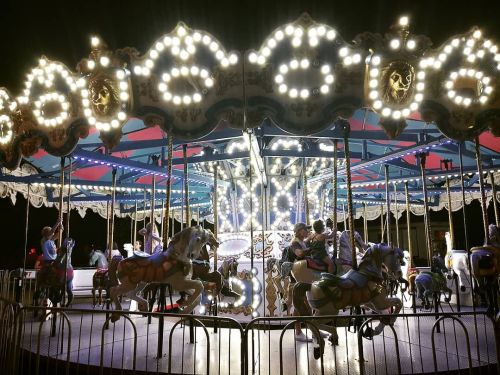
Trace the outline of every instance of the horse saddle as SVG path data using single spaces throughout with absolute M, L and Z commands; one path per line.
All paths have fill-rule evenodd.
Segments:
M 132 258 L 147 258 L 151 257 L 151 255 L 145 252 L 141 251 L 133 251 L 133 255 Z
M 210 267 L 210 262 L 206 260 L 197 259 L 193 259 L 195 260 L 192 260 L 193 265 L 198 265 L 203 266 Z
M 327 266 L 321 263 L 321 264 L 310 258 L 306 258 L 307 266 L 307 268 L 312 269 L 318 271 L 325 271 L 327 270 Z
M 107 274 L 108 272 L 108 268 L 97 268 L 96 272 L 95 273 L 96 276 L 103 276 Z
M 369 280 L 367 276 L 357 271 L 353 270 L 349 270 L 347 273 L 340 277 L 329 273 L 322 273 L 320 282 L 319 280 L 317 285 L 322 288 L 324 287 L 328 288 L 335 287 L 339 287 L 345 289 L 349 289 L 355 287 L 362 288 L 366 286 Z

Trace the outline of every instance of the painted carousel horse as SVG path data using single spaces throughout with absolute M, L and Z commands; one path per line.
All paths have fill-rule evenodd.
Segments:
M 71 256 L 73 248 L 75 244 L 74 240 L 70 238 L 66 238 L 63 243 L 54 262 L 48 266 L 44 267 L 37 273 L 36 278 L 37 289 L 34 294 L 34 305 L 39 305 L 43 300 L 47 298 L 55 305 L 61 302 L 64 294 L 66 292 L 68 296 L 66 307 L 71 304 L 73 297 L 73 289 L 72 282 L 74 275 L 73 268 L 71 262 Z
M 415 278 L 415 286 L 418 298 L 422 301 L 424 308 L 429 309 L 431 305 L 429 300 L 429 296 L 436 295 L 438 301 L 439 301 L 441 293 L 445 293 L 445 302 L 449 302 L 451 299 L 452 290 L 447 285 L 445 275 L 448 271 L 441 257 L 437 256 L 433 256 L 431 263 L 431 271 L 421 271 Z
M 404 262 L 403 253 L 400 249 L 390 247 L 384 244 L 376 244 L 367 249 L 361 260 L 357 270 L 352 269 L 343 276 L 339 276 L 323 273 L 321 280 L 310 283 L 299 282 L 295 285 L 293 293 L 293 302 L 300 315 L 307 315 L 308 307 L 305 302 L 306 292 L 308 303 L 313 310 L 315 316 L 338 315 L 339 310 L 351 306 L 362 306 L 378 313 L 385 313 L 388 309 L 393 308 L 392 313 L 397 315 L 402 307 L 402 301 L 396 297 L 389 297 L 382 284 L 383 280 L 382 269 L 384 265 L 389 273 L 393 274 L 398 279 L 401 275 L 401 266 Z M 392 325 L 397 318 L 381 319 L 379 323 L 374 329 L 366 328 L 363 333 L 364 337 L 370 338 L 381 333 L 387 324 Z M 330 340 L 334 345 L 338 345 L 338 337 L 335 326 L 327 325 L 327 320 L 311 323 L 315 326 L 331 333 Z M 324 341 L 321 337 L 315 337 L 320 346 L 314 350 L 315 359 L 320 357 L 324 347 Z M 314 330 L 315 336 L 318 331 Z
M 486 294 L 488 302 L 488 312 L 496 314 L 499 310 L 498 303 L 498 277 L 500 273 L 500 232 L 498 227 L 493 224 L 489 224 L 488 245 L 471 248 L 471 267 L 473 276 L 480 290 L 484 290 Z
M 452 249 L 451 238 L 450 233 L 446 232 L 445 236 L 447 248 L 447 253 L 445 258 L 445 262 L 449 270 L 448 275 L 452 278 L 456 276 L 458 279 L 459 287 L 461 292 L 465 292 L 467 287 L 471 287 L 469 270 L 466 250 L 458 250 Z
M 114 256 L 111 261 L 111 264 L 108 270 L 108 262 L 104 253 L 98 250 L 91 250 L 90 256 L 89 265 L 93 266 L 97 264 L 97 269 L 93 276 L 92 283 L 92 293 L 93 307 L 97 304 L 101 305 L 104 303 L 103 298 L 103 291 L 106 291 L 106 298 L 109 298 L 109 291 L 111 287 L 118 285 L 118 281 L 116 277 L 116 271 L 118 263 L 123 260 L 123 256 Z
M 232 288 L 232 284 L 230 279 L 233 277 L 237 277 L 237 273 L 238 263 L 236 258 L 229 257 L 225 259 L 220 267 L 219 266 L 218 272 L 222 275 L 223 281 L 223 285 L 221 289 L 221 294 L 225 296 L 230 297 L 239 298 L 240 294 L 235 292 Z
M 352 267 L 352 255 L 350 239 L 350 231 L 345 229 L 342 233 L 339 238 L 339 245 L 338 258 L 341 265 L 341 270 L 338 274 L 342 275 L 348 272 Z M 357 250 L 358 264 L 363 253 L 367 250 L 368 246 L 363 240 L 360 234 L 356 230 L 354 234 L 355 244 Z
M 169 283 L 173 289 L 180 291 L 188 291 L 193 290 L 186 302 L 185 306 L 181 309 L 181 313 L 187 314 L 191 312 L 200 301 L 203 288 L 201 281 L 188 279 L 187 275 L 191 272 L 191 260 L 199 257 L 202 247 L 207 243 L 212 247 L 217 247 L 219 244 L 211 231 L 203 229 L 200 225 L 184 229 L 173 237 L 166 250 L 150 255 L 140 255 L 136 254 L 132 257 L 122 260 L 117 266 L 117 276 L 120 284 L 110 289 L 110 296 L 117 310 L 123 310 L 117 296 L 126 295 L 138 302 L 139 311 L 147 311 L 148 307 L 147 301 L 138 295 L 147 283 Z M 110 320 L 115 321 L 119 319 L 119 314 L 113 314 Z

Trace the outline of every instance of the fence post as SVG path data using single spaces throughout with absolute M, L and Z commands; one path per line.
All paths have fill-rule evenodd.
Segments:
M 494 322 L 495 328 L 494 326 L 495 334 L 496 351 L 497 357 L 497 373 L 500 374 L 500 312 L 499 312 L 496 317 Z

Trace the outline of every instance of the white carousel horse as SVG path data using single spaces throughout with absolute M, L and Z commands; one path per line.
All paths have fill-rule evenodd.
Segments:
M 97 266 L 97 268 L 102 269 L 107 269 L 108 267 L 108 263 L 107 259 L 105 255 L 102 251 L 93 249 L 90 253 L 89 256 L 89 266 Z
M 169 283 L 173 289 L 180 291 L 192 291 L 181 310 L 184 315 L 190 313 L 200 301 L 203 285 L 201 281 L 188 279 L 187 275 L 191 272 L 191 260 L 199 257 L 203 246 L 208 243 L 213 248 L 218 247 L 218 242 L 211 231 L 204 229 L 200 226 L 186 228 L 175 235 L 165 251 L 158 252 L 150 256 L 146 255 L 138 255 L 122 260 L 117 266 L 117 275 L 120 285 L 111 288 L 110 293 L 111 299 L 117 310 L 123 310 L 117 296 L 126 295 L 138 302 L 139 311 L 147 311 L 148 305 L 147 301 L 138 295 L 147 283 Z M 119 314 L 114 314 L 110 320 L 115 321 L 119 319 Z
M 322 280 L 311 283 L 298 282 L 295 286 L 293 293 L 293 304 L 302 316 L 308 313 L 308 307 L 305 303 L 306 292 L 308 303 L 313 310 L 315 316 L 338 315 L 339 310 L 351 306 L 361 305 L 377 313 L 385 313 L 392 307 L 392 314 L 398 314 L 403 305 L 398 297 L 389 297 L 383 285 L 383 266 L 396 279 L 401 277 L 401 265 L 403 261 L 403 252 L 397 248 L 392 248 L 384 244 L 376 244 L 368 249 L 363 256 L 357 271 L 351 269 L 348 273 L 340 277 L 335 275 L 322 273 Z M 368 328 L 363 332 L 364 337 L 370 337 L 380 334 L 387 324 L 393 324 L 397 318 L 381 319 L 379 323 L 374 329 Z M 331 333 L 331 341 L 334 345 L 338 345 L 338 337 L 335 326 L 328 325 L 322 321 L 312 323 L 312 324 Z M 323 352 L 324 342 L 321 337 L 315 337 L 320 346 L 315 349 L 315 359 Z M 317 330 L 312 330 L 316 336 Z
M 441 293 L 445 293 L 445 302 L 450 302 L 451 298 L 452 290 L 447 286 L 445 274 L 449 271 L 444 264 L 442 258 L 434 256 L 431 262 L 431 271 L 421 271 L 415 278 L 415 285 L 418 297 L 422 301 L 424 308 L 429 309 L 430 305 L 429 297 L 437 293 L 437 301 L 439 302 Z
M 467 250 L 460 250 L 452 249 L 451 238 L 450 233 L 446 231 L 445 237 L 447 248 L 447 254 L 446 252 L 445 262 L 448 269 L 453 271 L 457 275 L 459 283 L 460 291 L 465 292 L 467 287 L 470 287 L 470 275 L 467 258 Z

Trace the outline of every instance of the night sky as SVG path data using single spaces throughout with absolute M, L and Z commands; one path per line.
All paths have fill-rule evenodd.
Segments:
M 89 36 L 98 34 L 112 50 L 132 45 L 143 53 L 152 45 L 154 40 L 174 28 L 178 21 L 184 21 L 188 26 L 210 32 L 229 50 L 243 50 L 259 47 L 262 42 L 276 27 L 296 19 L 303 12 L 307 12 L 317 21 L 332 25 L 347 42 L 363 31 L 384 33 L 402 15 L 409 15 L 412 33 L 428 35 L 437 47 L 452 35 L 467 31 L 474 25 L 480 26 L 486 36 L 500 42 L 499 5 L 495 5 L 496 1 L 380 1 L 251 1 L 146 1 L 38 1 L 0 0 L 0 31 L 2 50 L 0 61 L 0 87 L 5 87 L 16 97 L 22 88 L 26 73 L 36 66 L 42 53 L 52 60 L 59 60 L 74 70 L 79 60 L 89 55 Z M 9 199 L 0 199 L 2 252 L 9 254 L 0 261 L 0 267 L 22 265 L 26 202 L 20 195 L 14 208 Z M 71 217 L 72 233 L 81 249 L 85 244 L 93 243 L 100 248 L 104 247 L 106 222 L 96 214 L 89 212 L 83 221 L 75 212 Z M 31 208 L 27 248 L 39 247 L 40 231 L 44 225 L 53 225 L 57 216 L 56 209 L 35 209 Z M 469 211 L 472 220 L 471 243 L 482 243 L 480 220 L 479 204 L 475 203 Z M 130 241 L 130 220 L 117 220 L 116 238 L 119 244 Z M 446 214 L 438 213 L 431 219 L 447 221 Z M 81 252 L 73 258 L 76 265 L 85 259 Z M 461 216 L 458 212 L 454 221 L 461 225 Z M 463 231 L 457 230 L 460 236 Z

